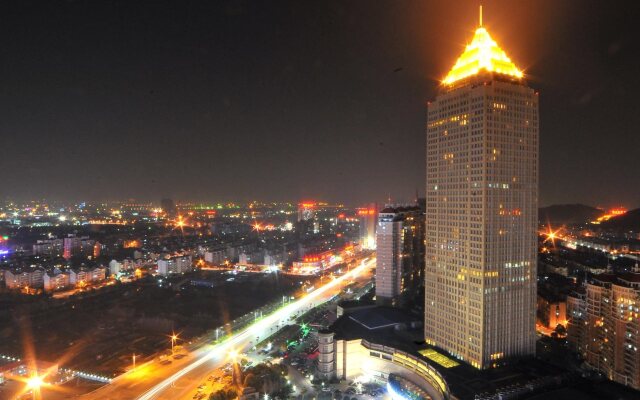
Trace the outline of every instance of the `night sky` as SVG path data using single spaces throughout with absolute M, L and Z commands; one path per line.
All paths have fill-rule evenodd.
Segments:
M 426 102 L 436 95 L 439 82 L 458 57 L 476 27 L 478 1 L 263 1 L 95 1 L 4 2 L 0 7 L 0 170 L 2 199 L 114 200 L 131 198 L 156 201 L 166 196 L 179 200 L 315 200 L 340 201 L 353 205 L 368 201 L 413 199 L 416 190 L 424 192 Z M 636 1 L 506 1 L 484 0 L 485 26 L 513 61 L 527 72 L 530 85 L 541 92 L 541 205 L 576 202 L 598 205 L 640 206 L 640 3 Z

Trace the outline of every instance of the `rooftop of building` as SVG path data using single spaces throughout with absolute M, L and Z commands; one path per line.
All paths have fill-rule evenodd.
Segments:
M 539 287 L 537 291 L 537 295 L 549 303 L 558 303 L 563 301 L 566 300 L 566 295 L 562 293 L 556 293 L 552 291 L 542 288 Z
M 527 398 L 531 400 L 565 400 L 569 399 L 592 400 L 632 400 L 638 398 L 638 392 L 633 389 L 611 381 L 594 381 L 580 378 L 574 381 L 571 385 L 558 388 L 539 394 Z
M 412 322 L 417 323 L 421 323 L 421 317 L 409 314 L 406 310 L 385 306 L 374 306 L 376 307 L 362 309 L 347 313 L 336 320 L 329 328 L 335 334 L 335 338 L 345 340 L 365 339 L 375 343 L 383 344 L 391 346 L 390 341 L 395 341 L 396 346 L 401 346 L 407 342 L 412 342 L 420 337 L 407 336 L 405 333 L 412 333 L 410 328 Z M 353 308 L 358 308 L 358 302 L 353 301 L 348 304 Z M 368 305 L 371 303 L 366 301 L 359 303 L 363 306 Z M 415 350 L 412 346 L 408 348 L 403 348 L 404 351 Z
M 609 272 L 601 274 L 595 275 L 591 278 L 589 283 L 595 285 L 604 285 L 613 284 L 623 286 L 627 286 L 631 284 L 635 285 L 640 284 L 640 273 L 634 272 L 628 272 L 616 273 Z
M 381 210 L 380 213 L 394 213 L 392 214 L 404 213 L 414 211 L 419 211 L 422 209 L 417 205 L 413 206 L 398 206 L 396 207 L 388 206 Z
M 616 275 L 612 273 L 601 273 L 603 274 L 594 275 L 592 278 L 590 283 L 600 284 L 613 283 L 616 281 Z
M 626 272 L 624 273 L 618 274 L 618 280 L 621 280 L 626 282 L 635 283 L 640 283 L 640 273 L 630 272 Z
M 346 311 L 353 308 L 357 308 L 369 306 L 374 305 L 375 301 L 372 299 L 375 294 L 371 291 L 364 295 L 358 300 L 342 300 L 337 304 Z
M 570 292 L 569 292 L 567 296 L 569 297 L 580 298 L 585 296 L 586 292 L 586 288 L 583 286 L 577 286 Z
M 349 316 L 350 319 L 358 323 L 365 328 L 369 330 L 374 330 L 390 328 L 394 328 L 394 329 L 400 325 L 407 325 L 413 322 L 418 322 L 415 318 L 401 310 L 390 307 L 375 307 L 352 312 Z

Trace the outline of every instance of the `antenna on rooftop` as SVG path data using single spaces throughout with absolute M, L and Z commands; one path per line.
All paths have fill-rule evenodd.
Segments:
M 481 4 L 479 7 L 479 27 L 482 27 L 483 25 L 483 7 Z

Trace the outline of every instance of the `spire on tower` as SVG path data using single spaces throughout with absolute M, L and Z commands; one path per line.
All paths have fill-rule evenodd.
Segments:
M 480 27 L 477 28 L 471 43 L 466 46 L 465 50 L 443 81 L 443 84 L 450 85 L 457 81 L 471 76 L 477 74 L 481 71 L 485 71 L 509 76 L 515 79 L 521 79 L 524 75 L 492 38 L 488 32 L 483 26 L 482 15 L 482 6 L 480 6 L 479 13 L 479 19 Z

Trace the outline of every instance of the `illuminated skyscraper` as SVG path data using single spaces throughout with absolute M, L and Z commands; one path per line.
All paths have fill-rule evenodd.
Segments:
M 535 354 L 536 263 L 537 241 L 538 167 L 538 94 L 525 83 L 523 74 L 506 55 L 480 23 L 471 42 L 443 81 L 438 96 L 428 105 L 426 205 L 425 337 L 427 342 L 443 349 L 478 368 L 488 368 L 510 358 Z

